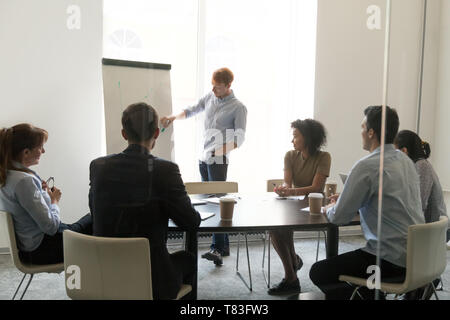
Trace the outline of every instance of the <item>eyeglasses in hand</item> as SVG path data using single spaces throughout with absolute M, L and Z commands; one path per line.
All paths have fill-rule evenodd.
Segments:
M 54 190 L 54 177 L 49 177 L 51 178 L 47 179 L 46 183 L 48 188 L 52 191 Z

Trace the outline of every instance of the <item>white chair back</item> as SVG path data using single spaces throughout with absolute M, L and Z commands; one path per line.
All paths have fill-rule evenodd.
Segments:
M 218 181 L 209 181 L 207 182 L 185 182 L 186 192 L 189 194 L 206 194 L 227 193 L 238 193 L 238 182 Z
M 1 216 L 5 226 L 6 226 L 8 235 L 8 243 L 13 262 L 16 267 L 16 268 L 25 273 L 27 273 L 27 272 L 23 270 L 23 265 L 19 258 L 18 251 L 15 234 L 13 220 L 11 214 L 8 212 L 0 211 Z
M 408 286 L 408 291 L 421 287 L 440 277 L 445 270 L 447 261 L 446 256 L 446 233 L 448 221 L 448 217 L 441 217 L 439 221 L 431 223 L 415 225 L 409 226 L 408 233 L 406 272 L 405 284 Z
M 274 183 L 277 186 L 282 185 L 284 183 L 284 179 L 269 179 L 271 180 L 267 180 L 267 192 L 273 192 L 274 186 L 275 188 Z
M 148 238 L 111 238 L 90 236 L 67 230 L 63 232 L 64 248 L 64 262 L 66 282 L 66 294 L 73 299 L 153 299 L 151 275 L 150 248 Z M 79 271 L 79 283 L 77 283 L 75 273 Z
M 63 263 L 52 264 L 42 265 L 36 265 L 24 263 L 20 260 L 19 255 L 14 228 L 14 224 L 12 216 L 9 212 L 0 211 L 0 216 L 2 216 L 5 226 L 6 224 L 8 235 L 8 243 L 14 266 L 23 273 L 28 274 L 32 274 L 44 272 L 49 273 L 59 273 L 63 271 Z

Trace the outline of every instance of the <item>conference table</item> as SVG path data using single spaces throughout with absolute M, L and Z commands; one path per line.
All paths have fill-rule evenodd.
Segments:
M 220 205 L 216 202 L 210 202 L 200 205 L 195 205 L 196 210 L 200 212 L 210 212 L 216 214 L 206 220 L 202 220 L 200 226 L 194 231 L 190 231 L 186 232 L 185 244 L 185 250 L 192 253 L 198 258 L 198 233 L 217 233 L 224 232 L 228 233 L 251 232 L 262 232 L 274 230 L 313 231 L 327 231 L 326 257 L 330 258 L 338 255 L 339 237 L 339 230 L 338 226 L 330 223 L 325 215 L 321 214 L 313 215 L 303 209 L 309 207 L 307 196 L 303 200 L 299 200 L 299 197 L 282 199 L 272 192 L 267 192 L 259 194 L 227 194 L 236 199 L 232 221 L 224 221 L 220 219 Z M 194 195 L 191 199 L 200 200 L 213 201 L 210 195 Z M 169 221 L 169 231 L 184 231 L 179 228 L 171 221 Z M 197 281 L 194 282 L 192 290 L 194 299 L 197 299 Z M 359 216 L 357 214 L 349 225 L 359 225 Z M 196 273 L 198 266 L 196 261 Z

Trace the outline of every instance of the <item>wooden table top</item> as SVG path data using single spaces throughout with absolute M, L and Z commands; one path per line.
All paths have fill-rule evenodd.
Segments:
M 283 200 L 277 199 L 278 196 L 272 192 L 257 194 L 231 194 L 231 196 L 238 197 L 234 206 L 233 221 L 224 221 L 220 219 L 220 208 L 219 204 L 208 203 L 204 205 L 195 205 L 196 210 L 200 212 L 212 212 L 216 214 L 213 217 L 203 220 L 198 230 L 199 232 L 218 231 L 228 232 L 229 231 L 256 231 L 278 229 L 282 228 L 300 230 L 312 230 L 325 229 L 329 223 L 327 218 L 324 214 L 313 215 L 303 209 L 309 206 L 307 197 L 303 200 L 295 200 L 287 199 Z M 176 230 L 177 228 L 171 220 L 168 227 L 172 230 Z M 359 216 L 357 215 L 351 224 L 359 224 Z M 201 199 L 207 197 L 207 195 L 199 195 L 191 197 Z

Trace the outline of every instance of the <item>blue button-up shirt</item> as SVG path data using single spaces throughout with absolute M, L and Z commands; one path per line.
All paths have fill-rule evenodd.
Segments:
M 420 194 L 420 180 L 413 163 L 404 153 L 396 149 L 392 144 L 385 145 L 382 209 L 381 239 L 378 239 L 377 231 L 378 221 L 378 200 L 380 153 L 380 148 L 375 149 L 372 153 L 358 161 L 353 167 L 347 179 L 342 192 L 335 206 L 328 209 L 327 215 L 330 222 L 340 225 L 349 223 L 359 210 L 362 230 L 367 243 L 363 250 L 373 255 L 377 255 L 377 244 L 381 242 L 380 258 L 402 267 L 406 267 L 406 257 L 408 226 L 415 224 L 421 224 L 425 223 L 421 207 Z
M 18 248 L 22 251 L 30 252 L 38 248 L 44 238 L 44 234 L 54 235 L 57 231 L 61 222 L 59 215 L 59 207 L 55 204 L 51 204 L 51 199 L 47 192 L 42 189 L 42 182 L 39 176 L 33 171 L 30 173 L 13 170 L 8 170 L 6 184 L 0 190 L 0 209 L 8 212 L 12 215 Z M 18 163 L 14 163 L 15 167 L 20 168 L 24 168 Z
M 212 157 L 212 152 L 227 143 L 234 141 L 239 148 L 244 141 L 245 136 L 247 113 L 246 107 L 237 99 L 232 91 L 229 95 L 223 98 L 217 98 L 212 91 L 201 98 L 197 104 L 184 110 L 187 118 L 191 117 L 205 110 L 204 129 L 201 150 L 200 160 L 210 163 L 220 163 L 222 157 Z

